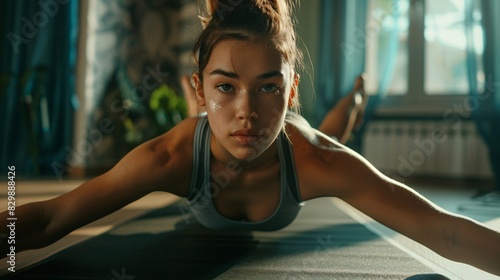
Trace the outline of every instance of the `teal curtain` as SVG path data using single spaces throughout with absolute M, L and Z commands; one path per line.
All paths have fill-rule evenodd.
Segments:
M 347 0 L 337 1 L 323 0 L 321 10 L 321 33 L 319 56 L 319 74 L 316 82 L 317 94 L 317 99 L 315 121 L 316 126 L 331 108 L 345 95 L 351 91 L 356 77 L 364 72 L 365 62 L 366 40 L 367 35 L 373 36 L 375 34 L 367 34 L 366 24 L 368 0 Z M 377 77 L 379 86 L 375 95 L 370 96 L 366 109 L 363 124 L 354 134 L 354 140 L 349 143 L 350 147 L 361 153 L 362 139 L 367 123 L 373 118 L 376 107 L 385 97 L 393 76 L 394 67 L 396 62 L 399 45 L 399 26 L 395 23 L 390 30 L 384 30 L 387 40 L 379 42 L 384 45 L 378 47 L 379 52 L 377 56 L 378 66 Z M 394 22 L 398 22 L 399 15 L 397 9 L 391 15 Z M 393 7 L 397 7 L 398 0 L 393 0 Z
M 0 130 L 2 134 L 0 141 L 0 164 L 3 169 L 14 164 L 18 175 L 54 175 L 50 164 L 55 161 L 64 162 L 71 144 L 73 131 L 73 114 L 77 105 L 75 94 L 75 69 L 77 45 L 78 17 L 78 1 L 67 1 L 45 0 L 36 1 L 22 0 L 0 1 L 0 34 L 3 39 L 0 45 Z
M 494 0 L 481 0 L 482 14 L 482 22 L 484 33 L 483 63 L 485 78 L 484 91 L 480 92 L 478 89 L 477 70 L 477 64 L 472 33 L 473 15 L 472 13 L 475 0 L 466 0 L 466 15 L 467 59 L 468 78 L 470 86 L 470 103 L 474 105 L 473 116 L 477 127 L 489 150 L 489 157 L 491 166 L 496 182 L 497 190 L 500 190 L 500 93 L 499 89 L 500 83 L 500 58 L 497 51 L 500 50 L 500 19 L 498 16 L 500 13 L 500 1 Z
M 349 93 L 352 88 L 355 78 L 363 72 L 365 57 L 365 36 L 366 14 L 366 0 L 348 0 L 336 1 L 324 0 L 321 2 L 320 21 L 320 36 L 318 70 L 316 83 L 317 100 L 316 98 L 315 110 L 312 123 L 317 126 L 329 110 L 345 95 Z

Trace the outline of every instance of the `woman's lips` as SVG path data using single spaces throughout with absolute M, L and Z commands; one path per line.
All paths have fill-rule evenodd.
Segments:
M 252 144 L 258 141 L 259 137 L 258 133 L 254 132 L 250 130 L 239 130 L 231 134 L 231 137 L 237 142 L 244 145 Z
M 239 143 L 245 145 L 252 144 L 258 141 L 259 137 L 256 135 L 232 135 L 232 138 Z

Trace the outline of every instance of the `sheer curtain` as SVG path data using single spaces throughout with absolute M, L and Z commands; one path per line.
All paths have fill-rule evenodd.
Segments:
M 73 114 L 77 104 L 75 93 L 75 78 L 76 48 L 78 25 L 78 1 L 67 1 L 61 5 L 58 1 L 0 1 L 0 34 L 3 39 L 0 45 L 1 62 L 0 67 L 0 130 L 2 134 L 0 141 L 0 164 L 5 168 L 12 165 L 16 166 L 17 175 L 39 175 L 52 173 L 50 163 L 56 160 L 62 162 L 67 153 L 66 149 L 71 143 L 73 131 Z
M 373 117 L 376 109 L 380 102 L 387 96 L 389 88 L 394 77 L 394 73 L 396 66 L 400 45 L 400 19 L 402 11 L 401 7 L 404 1 L 398 0 L 392 0 L 390 1 L 385 1 L 385 5 L 383 12 L 386 17 L 383 23 L 378 23 L 379 27 L 379 31 L 375 32 L 370 29 L 366 30 L 366 37 L 376 37 L 375 41 L 377 45 L 376 48 L 376 73 L 368 73 L 368 75 L 374 75 L 377 82 L 375 94 L 370 96 L 365 112 L 364 121 L 362 125 L 358 130 L 354 132 L 354 142 L 351 146 L 361 152 L 362 139 L 366 126 Z M 368 9 L 367 13 L 378 13 L 381 11 Z M 366 26 L 372 26 L 373 22 L 368 22 Z
M 489 155 L 492 171 L 495 177 L 496 181 L 497 190 L 500 190 L 500 93 L 499 89 L 500 83 L 500 58 L 497 53 L 500 48 L 500 19 L 498 16 L 500 13 L 500 1 L 492 0 L 482 0 L 481 4 L 482 8 L 482 21 L 484 33 L 484 50 L 483 54 L 484 76 L 484 92 L 478 92 L 478 82 L 477 64 L 472 33 L 473 23 L 473 6 L 476 1 L 470 0 L 466 0 L 466 17 L 467 59 L 467 67 L 470 90 L 469 96 L 473 111 L 472 111 L 478 130 L 483 138 L 489 149 Z

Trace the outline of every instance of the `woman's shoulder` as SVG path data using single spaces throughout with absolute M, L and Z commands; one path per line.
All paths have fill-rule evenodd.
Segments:
M 183 120 L 162 135 L 162 137 L 164 137 L 170 139 L 186 140 L 188 138 L 193 138 L 196 127 L 196 126 L 202 117 L 192 117 Z
M 291 141 L 293 146 L 309 146 L 309 148 L 314 150 L 321 151 L 330 150 L 328 151 L 342 150 L 346 146 L 341 145 L 336 139 L 328 136 L 315 128 L 313 128 L 310 124 L 304 117 L 296 113 L 288 112 L 285 119 L 286 127 L 285 129 Z
M 188 118 L 182 121 L 168 131 L 145 144 L 149 146 L 150 150 L 162 151 L 168 154 L 169 158 L 174 158 L 179 161 L 185 161 L 190 162 L 192 157 L 193 151 L 194 136 L 197 124 L 200 118 L 196 117 Z
M 286 127 L 286 131 L 291 143 L 293 150 L 295 164 L 299 181 L 300 190 L 303 200 L 307 200 L 318 197 L 324 196 L 328 193 L 331 196 L 339 196 L 343 191 L 345 183 L 348 174 L 353 172 L 347 172 L 355 167 L 362 158 L 356 153 L 336 140 L 328 136 L 316 129 L 310 126 L 308 122 L 301 116 L 293 115 L 287 116 Z
M 192 117 L 185 119 L 180 122 L 168 131 L 159 137 L 164 141 L 173 142 L 179 145 L 189 144 L 185 142 L 193 139 L 196 127 L 197 124 L 202 117 Z
M 142 144 L 130 153 L 136 165 L 139 164 L 148 169 L 148 173 L 155 177 L 155 183 L 159 186 L 157 190 L 163 190 L 177 195 L 184 196 L 187 192 L 191 174 L 193 155 L 193 140 L 198 118 L 189 118 L 182 121 L 165 133 Z

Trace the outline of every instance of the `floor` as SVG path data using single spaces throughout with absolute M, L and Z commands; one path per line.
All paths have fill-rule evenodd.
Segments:
M 349 279 L 377 278 L 382 279 L 455 279 L 500 279 L 473 268 L 448 261 L 375 222 L 340 200 L 332 199 L 323 199 L 306 206 L 295 223 L 278 233 L 233 234 L 216 234 L 197 227 L 181 210 L 184 206 L 175 196 L 162 193 L 153 193 L 115 213 L 76 231 L 54 244 L 43 249 L 24 252 L 16 254 L 16 273 L 8 272 L 8 262 L 0 261 L 0 275 L 10 279 L 53 279 L 133 279 L 159 279 L 176 274 L 189 275 L 197 279 L 267 278 L 292 279 L 322 278 Z M 451 185 L 442 182 L 416 182 L 409 185 L 443 208 L 478 220 L 500 231 L 500 205 L 494 197 L 487 202 L 471 199 L 481 187 L 468 184 Z M 18 205 L 53 197 L 77 187 L 82 181 L 75 180 L 55 181 L 16 181 L 16 201 Z M 0 211 L 7 207 L 7 196 L 0 194 Z M 159 248 L 171 248 L 174 252 L 155 251 Z M 134 255 L 129 255 L 130 251 L 123 248 L 134 248 Z M 98 254 L 101 260 L 96 261 L 94 254 Z M 145 244 L 146 249 L 135 243 Z M 158 266 L 158 260 L 166 264 Z

